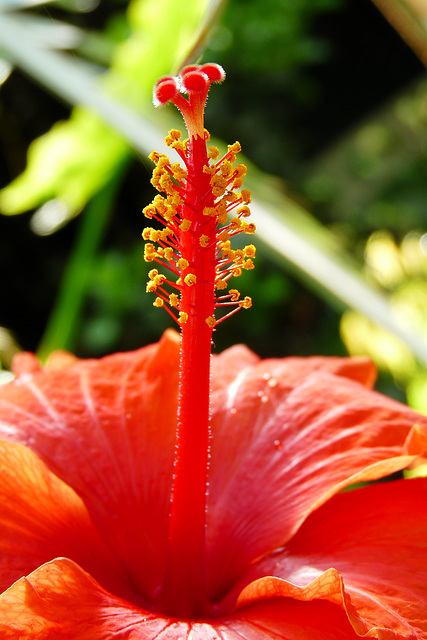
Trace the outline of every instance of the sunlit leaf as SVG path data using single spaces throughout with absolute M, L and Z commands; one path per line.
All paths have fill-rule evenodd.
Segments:
M 27 45 L 29 40 L 33 46 L 39 46 L 58 49 L 63 49 L 76 48 L 81 40 L 83 32 L 77 27 L 66 22 L 54 19 L 50 16 L 38 16 L 28 13 L 14 13 L 13 20 L 27 33 Z
M 401 36 L 412 48 L 423 63 L 427 65 L 427 10 L 424 2 L 415 0 L 373 0 L 374 3 Z
M 22 9 L 35 6 L 42 4 L 46 4 L 54 0 L 0 0 L 0 11 Z
M 389 331 L 410 350 L 420 362 L 427 366 L 427 345 L 424 337 L 403 318 L 395 312 L 387 297 L 368 284 L 351 258 L 344 251 L 337 252 L 333 235 L 324 228 L 293 202 L 276 193 L 276 197 L 281 200 L 281 204 L 255 200 L 251 206 L 258 235 L 284 259 L 296 267 L 303 274 L 308 284 L 317 283 L 335 302 L 339 302 L 341 309 L 348 307 L 354 309 Z
M 136 147 L 142 149 L 145 156 L 154 147 L 150 127 L 120 105 L 118 100 L 141 110 L 150 103 L 152 86 L 159 75 L 169 72 L 184 59 L 197 36 L 197 29 L 208 7 L 208 0 L 192 0 L 178 5 L 174 0 L 134 0 L 129 6 L 128 15 L 131 32 L 129 39 L 117 47 L 110 72 L 105 74 L 99 84 L 94 82 L 92 74 L 79 63 L 45 50 L 32 47 L 27 28 L 11 14 L 2 16 L 0 23 L 0 47 L 10 59 L 37 80 L 71 103 L 84 105 L 98 112 L 102 118 L 79 106 L 74 110 L 69 121 L 54 125 L 50 133 L 35 141 L 29 151 L 28 165 L 25 172 L 0 193 L 0 205 L 2 212 L 10 215 L 20 213 L 54 198 L 63 200 L 71 217 L 80 211 L 92 195 L 98 191 L 130 153 L 130 147 L 118 134 L 105 125 L 106 120 L 132 141 L 138 140 Z M 103 99 L 103 92 L 115 98 L 108 100 Z

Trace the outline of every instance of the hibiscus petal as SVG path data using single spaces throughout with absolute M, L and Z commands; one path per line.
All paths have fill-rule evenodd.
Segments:
M 278 597 L 273 600 L 264 601 L 237 612 L 232 620 L 228 621 L 224 627 L 229 631 L 237 631 L 239 640 L 356 640 L 360 637 L 354 632 L 343 610 L 338 606 L 325 601 L 316 600 L 308 602 L 301 602 L 285 598 Z M 228 635 L 221 636 L 228 639 Z
M 334 360 L 317 358 L 302 362 L 296 359 L 268 360 L 244 367 L 233 381 L 213 396 L 213 438 L 208 510 L 208 558 L 207 573 L 211 600 L 220 601 L 232 583 L 246 566 L 259 557 L 285 544 L 295 532 L 309 513 L 346 485 L 362 480 L 375 479 L 406 467 L 415 458 L 403 455 L 405 442 L 416 422 L 421 430 L 427 429 L 427 419 L 408 408 L 340 375 L 350 373 L 357 379 L 356 372 Z M 411 453 L 415 456 L 421 452 L 412 447 Z M 369 382 L 369 370 L 364 378 Z
M 168 625 L 168 620 L 159 618 L 108 593 L 88 574 L 69 559 L 59 558 L 51 562 L 45 564 L 28 576 L 18 581 L 0 596 L 0 632 L 3 637 L 16 639 L 35 638 L 42 640 L 53 638 L 57 640 L 106 640 L 113 637 L 124 640 L 131 637 L 135 628 L 146 631 L 146 635 L 140 635 L 148 640 L 153 639 Z
M 117 354 L 98 360 L 79 361 L 71 366 L 53 366 L 51 371 L 24 375 L 0 389 L 0 437 L 26 444 L 38 454 L 52 471 L 73 488 L 84 501 L 99 532 L 115 555 L 120 558 L 136 591 L 151 601 L 162 580 L 165 555 L 176 424 L 177 382 L 179 348 L 177 334 L 168 331 L 160 342 L 132 353 Z
M 0 596 L 0 632 L 2 636 L 14 640 L 36 639 L 41 640 L 99 640 L 141 638 L 145 640 L 253 640 L 310 640 L 314 637 L 318 640 L 352 640 L 356 638 L 342 610 L 328 602 L 315 602 L 301 603 L 286 599 L 257 603 L 227 617 L 208 621 L 181 621 L 160 616 L 132 605 L 108 593 L 88 574 L 70 560 L 60 558 L 44 565 L 27 577 L 20 580 Z
M 213 393 L 224 391 L 228 394 L 230 393 L 228 387 L 234 380 L 238 376 L 242 377 L 248 373 L 245 369 L 258 365 L 257 370 L 271 386 L 274 379 L 272 372 L 280 368 L 281 374 L 280 383 L 282 390 L 290 390 L 313 373 L 321 371 L 326 372 L 358 382 L 368 388 L 372 388 L 377 378 L 377 370 L 375 364 L 367 357 L 325 357 L 321 356 L 303 357 L 292 357 L 261 360 L 257 355 L 244 345 L 235 345 L 219 354 L 214 354 L 212 364 L 213 372 L 212 381 Z
M 53 474 L 36 455 L 26 447 L 0 440 L 0 592 L 5 589 L 18 579 L 34 570 L 43 563 L 56 557 L 62 555 L 72 558 L 82 566 L 94 573 L 105 586 L 111 588 L 122 595 L 132 595 L 131 591 L 126 585 L 126 579 L 116 561 L 95 530 L 83 502 L 74 491 Z
M 375 485 L 337 495 L 309 516 L 292 540 L 280 551 L 265 558 L 252 567 L 241 583 L 253 580 L 258 575 L 277 576 L 253 581 L 241 592 L 239 600 L 241 604 L 280 594 L 301 599 L 306 597 L 325 598 L 325 591 L 321 586 L 327 575 L 335 575 L 336 587 L 326 597 L 334 603 L 341 600 L 354 627 L 362 635 L 381 638 L 427 638 L 427 478 L 404 480 Z M 342 593 L 340 597 L 338 585 L 342 580 Z

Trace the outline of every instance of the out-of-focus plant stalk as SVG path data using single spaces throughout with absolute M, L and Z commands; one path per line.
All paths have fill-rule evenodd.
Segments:
M 95 257 L 107 227 L 108 222 L 114 206 L 116 193 L 122 178 L 122 171 L 117 171 L 106 185 L 89 203 L 80 219 L 80 225 L 74 247 L 65 269 L 56 300 L 38 350 L 38 355 L 43 361 L 55 349 L 73 350 L 88 283 L 90 279 Z

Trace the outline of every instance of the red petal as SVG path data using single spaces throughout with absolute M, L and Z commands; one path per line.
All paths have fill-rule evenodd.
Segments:
M 416 422 L 427 429 L 427 419 L 404 406 L 339 375 L 350 373 L 356 378 L 355 371 L 342 365 L 342 359 L 302 359 L 267 360 L 242 369 L 235 378 L 222 389 L 217 388 L 213 398 L 213 441 L 208 511 L 208 562 L 207 571 L 212 601 L 220 601 L 237 576 L 255 559 L 285 544 L 296 531 L 308 514 L 343 487 L 356 481 L 378 478 L 405 467 L 414 459 L 403 455 L 405 440 Z M 221 356 L 216 362 L 214 374 L 221 370 Z M 338 375 L 330 375 L 335 368 Z
M 377 373 L 375 365 L 368 357 L 353 357 L 349 358 L 316 356 L 310 357 L 290 357 L 279 359 L 266 359 L 262 360 L 254 353 L 244 345 L 236 345 L 213 357 L 213 376 L 212 383 L 214 392 L 225 388 L 236 376 L 249 366 L 259 364 L 257 372 L 260 377 L 265 376 L 267 380 L 273 376 L 272 371 L 278 369 L 281 374 L 280 384 L 282 389 L 289 391 L 302 382 L 310 375 L 316 372 L 326 372 L 358 382 L 371 389 L 376 381 Z
M 427 479 L 421 478 L 375 485 L 337 495 L 312 514 L 282 551 L 260 561 L 242 580 L 247 581 L 258 575 L 273 575 L 283 579 L 265 578 L 251 583 L 241 594 L 240 603 L 246 604 L 260 598 L 283 594 L 299 598 L 301 593 L 317 598 L 325 596 L 321 589 L 314 589 L 315 583 L 304 587 L 318 574 L 321 581 L 332 572 L 341 580 L 350 600 L 345 601 L 344 591 L 340 597 L 337 581 L 335 593 L 331 591 L 326 597 L 333 602 L 341 601 L 358 633 L 381 638 L 427 638 Z M 379 632 L 381 628 L 388 629 L 385 633 Z
M 0 389 L 0 436 L 26 444 L 36 452 L 54 472 L 75 490 L 84 501 L 99 532 L 108 545 L 122 561 L 137 590 L 150 600 L 162 579 L 165 551 L 175 436 L 177 396 L 178 345 L 176 334 L 168 332 L 160 342 L 132 353 L 118 354 L 99 360 L 80 361 L 74 365 L 45 373 L 23 376 Z
M 27 577 L 20 580 L 0 596 L 0 631 L 3 637 L 22 640 L 26 638 L 65 640 L 106 640 L 112 637 L 123 640 L 130 638 L 137 628 L 142 635 L 138 636 L 148 640 L 155 637 L 169 624 L 169 620 L 159 618 L 108 593 L 88 574 L 70 560 L 62 557 L 42 566 Z
M 41 567 L 26 578 L 21 579 L 0 597 L 0 634 L 12 640 L 38 639 L 75 640 L 126 640 L 131 638 L 147 640 L 256 640 L 339 640 L 343 638 L 351 640 L 356 638 L 342 610 L 328 602 L 313 602 L 303 603 L 280 599 L 258 603 L 227 618 L 208 621 L 182 621 L 165 618 L 133 606 L 103 590 L 90 576 L 69 560 L 58 559 Z
M 15 375 L 19 375 L 30 374 L 38 372 L 41 370 L 41 366 L 38 360 L 34 354 L 27 352 L 18 352 L 13 358 L 12 366 L 12 370 Z
M 343 610 L 338 606 L 325 601 L 316 600 L 308 602 L 295 601 L 289 598 L 276 598 L 272 600 L 263 601 L 237 612 L 232 620 L 228 621 L 225 626 L 228 631 L 236 631 L 236 640 L 356 640 L 360 637 L 353 630 Z M 224 634 L 221 627 L 222 636 L 228 640 L 229 636 Z
M 68 556 L 90 571 L 108 588 L 114 588 L 116 593 L 128 596 L 132 593 L 117 563 L 93 527 L 84 504 L 74 491 L 54 475 L 35 454 L 25 447 L 0 440 L 0 591 L 4 590 L 19 578 L 29 573 L 42 564 L 58 556 Z

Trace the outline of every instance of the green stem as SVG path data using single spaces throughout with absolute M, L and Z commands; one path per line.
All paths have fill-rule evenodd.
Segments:
M 38 349 L 38 355 L 43 362 L 54 349 L 73 350 L 86 292 L 96 253 L 106 229 L 107 223 L 112 211 L 116 193 L 121 181 L 123 166 L 122 170 L 116 170 L 114 175 L 103 189 L 90 201 L 81 217 L 80 224 L 74 247 L 61 281 L 59 292 Z

